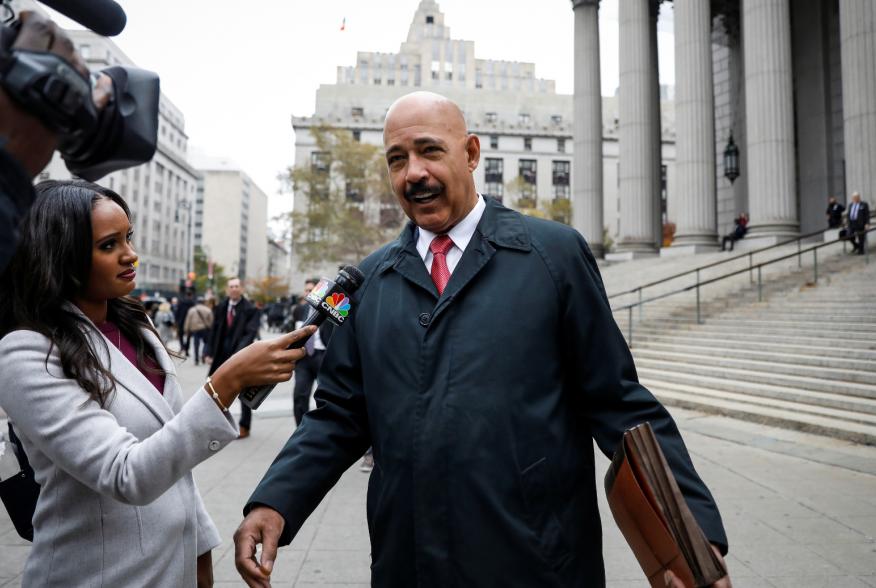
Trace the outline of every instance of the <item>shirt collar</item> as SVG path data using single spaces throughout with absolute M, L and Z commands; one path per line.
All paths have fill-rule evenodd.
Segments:
M 482 216 L 485 208 L 485 202 L 482 196 L 478 193 L 476 204 L 468 214 L 447 233 L 453 242 L 455 246 L 464 252 L 473 235 Z M 424 261 L 429 251 L 429 246 L 437 234 L 422 228 L 418 227 L 417 252 Z

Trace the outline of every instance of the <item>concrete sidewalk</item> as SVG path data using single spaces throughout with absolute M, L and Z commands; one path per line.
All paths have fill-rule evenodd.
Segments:
M 870 447 L 673 408 L 697 469 L 718 500 L 731 544 L 728 562 L 734 587 L 876 587 L 876 447 Z M 275 568 L 273 586 L 368 586 L 370 553 L 365 513 L 365 497 L 368 475 L 359 472 L 357 463 L 339 482 L 305 524 L 290 547 L 282 549 Z M 294 428 L 291 406 L 291 383 L 281 385 L 255 415 L 251 438 L 234 443 L 195 470 L 198 486 L 225 541 L 214 553 L 216 586 L 243 586 L 234 568 L 231 537 L 242 517 L 240 508 Z M 648 585 L 614 523 L 603 498 L 601 508 L 605 540 L 604 553 L 609 587 L 644 587 Z M 4 510 L 0 509 L 0 586 L 20 586 L 20 574 L 30 547 L 18 539 Z M 187 362 L 178 368 L 184 390 L 192 394 L 202 383 L 207 370 Z M 599 487 L 609 461 L 598 455 Z

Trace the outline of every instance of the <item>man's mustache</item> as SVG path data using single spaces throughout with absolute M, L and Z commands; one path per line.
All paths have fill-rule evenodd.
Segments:
M 404 194 L 405 198 L 410 201 L 417 197 L 424 196 L 430 196 L 439 194 L 445 187 L 439 182 L 434 184 L 430 184 L 424 181 L 425 182 L 420 182 L 410 185 L 406 190 Z

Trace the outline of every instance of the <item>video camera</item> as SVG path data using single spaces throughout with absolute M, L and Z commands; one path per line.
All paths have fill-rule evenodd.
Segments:
M 34 115 L 59 136 L 59 150 L 69 171 L 86 180 L 95 181 L 108 173 L 147 162 L 154 156 L 157 143 L 160 86 L 157 73 L 131 67 L 113 66 L 101 71 L 112 80 L 113 92 L 109 103 L 99 113 L 92 100 L 92 91 L 99 75 L 92 73 L 89 79 L 76 70 L 71 63 L 53 53 L 15 49 L 11 48 L 21 26 L 11 5 L 12 0 L 0 0 L 0 10 L 5 13 L 0 24 L 0 85 L 20 106 Z M 112 36 L 121 32 L 126 23 L 125 11 L 112 0 L 41 0 L 47 5 L 100 35 Z

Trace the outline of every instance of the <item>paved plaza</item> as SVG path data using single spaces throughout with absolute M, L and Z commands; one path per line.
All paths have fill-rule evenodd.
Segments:
M 721 508 L 731 545 L 728 562 L 735 587 L 876 587 L 876 447 L 870 447 L 679 409 L 672 409 L 686 440 L 696 466 Z M 274 587 L 367 586 L 369 581 L 369 543 L 364 511 L 368 475 L 358 471 L 358 463 L 346 473 L 300 531 L 291 546 L 282 549 L 274 571 Z M 255 414 L 251 438 L 234 443 L 195 470 L 196 479 L 207 506 L 226 541 L 214 553 L 216 586 L 243 586 L 233 564 L 232 534 L 240 521 L 242 505 L 292 431 L 291 384 L 283 384 Z M 609 587 L 644 587 L 648 585 L 614 523 L 603 499 L 601 505 L 605 540 L 604 555 Z M 18 586 L 29 545 L 18 539 L 4 511 L 0 512 L 0 586 Z M 184 390 L 191 394 L 201 384 L 207 369 L 184 362 L 178 372 Z M 600 456 L 597 467 L 600 481 L 609 462 Z

